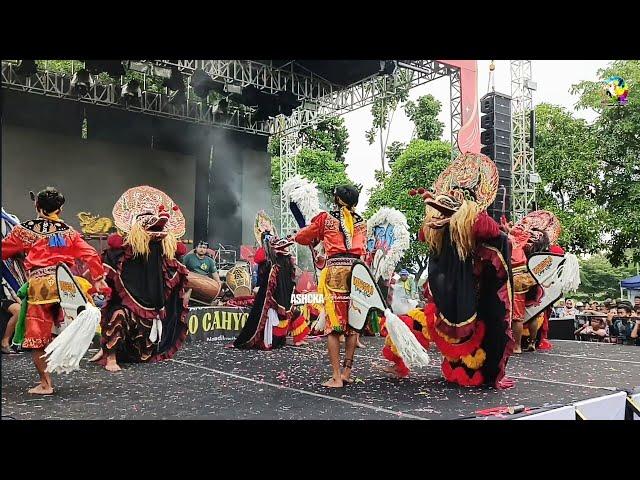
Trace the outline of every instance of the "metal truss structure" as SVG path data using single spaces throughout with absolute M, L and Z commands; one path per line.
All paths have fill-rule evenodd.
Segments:
M 296 115 L 290 117 L 278 116 L 278 132 L 280 147 L 280 229 L 282 238 L 292 233 L 299 228 L 294 218 L 291 213 L 288 200 L 282 191 L 282 185 L 289 179 L 296 175 L 297 169 L 297 156 L 302 147 L 301 132 L 300 124 L 296 124 Z M 289 250 L 294 258 L 297 258 L 297 244 L 294 243 Z
M 533 102 L 532 93 L 536 86 L 531 80 L 531 60 L 512 60 L 510 64 L 511 74 L 512 120 L 512 167 L 513 222 L 516 222 L 526 216 L 535 203 L 535 185 L 529 175 L 535 173 L 535 165 L 534 152 L 530 145 L 527 137 L 529 132 L 529 115 L 533 108 Z
M 244 113 L 237 109 L 222 116 L 202 102 L 187 101 L 186 105 L 176 106 L 170 104 L 168 95 L 143 90 L 139 105 L 127 104 L 120 102 L 119 93 L 121 86 L 117 84 L 97 85 L 91 89 L 86 95 L 76 96 L 71 91 L 70 79 L 62 74 L 50 72 L 38 72 L 30 77 L 25 77 L 16 73 L 14 64 L 3 61 L 1 76 L 2 88 L 20 91 L 63 99 L 139 112 L 155 116 L 169 118 L 201 124 L 210 125 L 262 135 L 270 135 L 269 124 L 262 122 L 252 121 L 251 114 Z
M 377 98 L 383 98 L 399 88 L 410 89 L 448 75 L 451 82 L 451 136 L 453 156 L 457 155 L 457 135 L 462 123 L 460 76 L 460 69 L 431 60 L 399 60 L 393 76 L 372 75 L 348 86 L 338 85 L 310 72 L 303 74 L 294 68 L 293 62 L 277 67 L 270 61 L 238 60 L 149 60 L 157 66 L 176 67 L 185 77 L 187 104 L 179 107 L 170 105 L 168 95 L 145 91 L 139 106 L 124 105 L 119 102 L 119 92 L 124 79 L 120 79 L 119 85 L 96 85 L 87 95 L 80 97 L 72 96 L 69 77 L 59 73 L 40 71 L 32 77 L 22 77 L 15 72 L 15 64 L 2 61 L 2 87 L 21 91 L 141 112 L 147 114 L 233 129 L 261 135 L 278 135 L 281 148 L 281 184 L 297 174 L 295 157 L 302 147 L 301 129 L 314 126 L 326 119 L 344 114 L 372 104 Z M 251 109 L 237 109 L 225 115 L 218 114 L 203 102 L 192 100 L 191 75 L 197 69 L 202 69 L 215 81 L 240 87 L 253 86 L 270 94 L 289 90 L 303 104 L 288 117 L 280 116 L 270 121 L 253 121 Z M 281 191 L 280 198 L 281 234 L 286 235 L 297 227 Z

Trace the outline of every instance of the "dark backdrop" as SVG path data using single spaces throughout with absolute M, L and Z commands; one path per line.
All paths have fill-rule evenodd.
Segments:
M 133 186 L 147 184 L 165 191 L 181 206 L 187 221 L 186 238 L 198 240 L 205 238 L 213 245 L 222 243 L 236 247 L 253 243 L 253 220 L 258 209 L 270 206 L 270 160 L 266 150 L 268 138 L 104 107 L 2 90 L 2 203 L 5 209 L 23 219 L 34 216 L 33 207 L 27 196 L 29 190 L 37 191 L 48 185 L 59 187 L 67 198 L 63 219 L 79 228 L 77 213 L 83 211 L 110 218 L 113 205 L 122 192 Z M 81 138 L 83 119 L 87 122 L 87 139 Z

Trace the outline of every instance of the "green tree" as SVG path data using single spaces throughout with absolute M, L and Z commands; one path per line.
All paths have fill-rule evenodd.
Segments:
M 297 166 L 297 173 L 318 184 L 319 189 L 328 200 L 333 198 L 332 193 L 335 186 L 339 184 L 349 184 L 356 185 L 349 178 L 346 173 L 346 164 L 335 159 L 335 155 L 331 152 L 329 152 L 307 148 L 303 148 L 296 158 Z M 280 157 L 272 157 L 271 164 L 271 186 L 274 193 L 279 194 L 280 188 Z
M 442 104 L 430 94 L 418 98 L 417 102 L 410 101 L 406 102 L 404 109 L 407 116 L 415 125 L 416 137 L 428 141 L 441 139 L 444 129 L 444 124 L 438 120 L 438 116 L 441 110 Z
M 401 261 L 402 265 L 415 268 L 417 279 L 421 276 L 427 265 L 428 246 L 418 241 L 418 232 L 424 219 L 425 209 L 422 199 L 408 196 L 409 189 L 422 187 L 429 188 L 444 169 L 450 163 L 451 153 L 451 144 L 439 140 L 427 141 L 418 139 L 412 141 L 391 167 L 391 172 L 387 174 L 378 171 L 376 177 L 380 183 L 370 190 L 371 195 L 364 215 L 368 218 L 380 208 L 384 206 L 395 208 L 404 213 L 407 218 L 411 239 L 410 246 Z
M 600 166 L 601 187 L 596 196 L 596 203 L 607 211 L 607 227 L 605 231 L 611 238 L 607 241 L 608 257 L 614 266 L 625 264 L 631 259 L 635 264 L 640 263 L 640 177 L 640 98 L 637 93 L 640 82 L 640 60 L 616 60 L 607 67 L 598 71 L 600 82 L 584 81 L 572 86 L 572 93 L 581 95 L 577 107 L 594 109 L 601 114 L 592 126 L 596 143 L 595 156 Z M 623 77 L 630 90 L 628 105 L 623 106 L 610 106 L 612 99 L 608 98 L 604 92 L 604 80 L 613 75 Z
M 301 140 L 306 148 L 333 153 L 336 161 L 344 162 L 349 143 L 348 132 L 342 117 L 330 117 L 314 126 L 305 128 L 300 132 Z M 270 138 L 268 149 L 269 153 L 273 156 L 280 156 L 280 137 L 276 134 Z
M 406 145 L 403 143 L 398 141 L 394 141 L 387 147 L 386 152 L 386 156 L 388 160 L 389 165 L 391 165 L 396 161 L 406 148 Z
M 564 108 L 547 104 L 541 104 L 536 107 L 536 167 L 542 181 L 537 187 L 538 208 L 546 209 L 555 212 L 563 226 L 560 244 L 573 253 L 596 253 L 604 247 L 604 238 L 601 232 L 606 232 L 607 220 L 607 213 L 598 200 L 599 193 L 603 188 L 599 173 L 601 166 L 595 155 L 596 145 L 596 137 L 591 127 L 582 119 L 577 119 Z
M 380 143 L 380 158 L 383 174 L 386 170 L 385 165 L 385 156 L 390 129 L 395 113 L 400 103 L 404 102 L 408 99 L 409 93 L 409 85 L 408 78 L 409 72 L 403 70 L 394 77 L 387 76 L 381 77 L 377 80 L 377 87 L 379 91 L 383 91 L 384 94 L 375 98 L 371 108 L 371 112 L 373 116 L 372 128 L 365 132 L 365 136 L 370 145 L 374 143 L 377 135 Z
M 613 267 L 604 255 L 593 255 L 589 259 L 579 259 L 580 269 L 581 284 L 574 297 L 580 301 L 591 300 L 596 300 L 601 301 L 607 298 L 618 298 L 620 294 L 619 282 L 636 274 L 635 268 L 628 266 Z

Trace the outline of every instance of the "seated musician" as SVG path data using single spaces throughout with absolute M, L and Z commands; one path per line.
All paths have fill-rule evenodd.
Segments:
M 205 241 L 200 241 L 195 250 L 185 255 L 182 263 L 186 266 L 189 271 L 212 278 L 219 282 L 220 280 L 215 261 L 211 257 L 207 255 L 208 243 Z

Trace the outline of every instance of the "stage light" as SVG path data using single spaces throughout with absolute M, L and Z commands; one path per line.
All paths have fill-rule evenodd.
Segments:
M 221 99 L 216 106 L 215 111 L 212 107 L 212 113 L 214 118 L 217 123 L 229 123 L 232 117 L 232 115 L 228 113 L 228 101 L 224 99 Z
M 176 106 L 179 106 L 184 105 L 187 101 L 186 94 L 184 90 L 177 90 L 169 99 L 169 104 Z
M 110 77 L 117 77 L 125 75 L 126 72 L 121 60 L 85 60 L 85 67 L 90 73 L 94 74 L 98 74 L 103 72 L 107 73 Z
M 172 68 L 160 66 L 154 66 L 153 69 L 153 75 L 161 78 L 168 79 L 171 77 L 172 73 Z
M 182 91 L 186 89 L 183 75 L 179 71 L 177 67 L 173 67 L 171 70 L 171 73 L 169 77 L 163 81 L 163 85 L 173 91 Z
M 287 91 L 281 91 L 276 94 L 277 99 L 280 104 L 280 113 L 281 113 L 288 117 L 293 113 L 293 110 L 301 106 L 302 104 L 298 99 L 296 95 L 291 92 Z
M 76 94 L 82 96 L 86 95 L 89 91 L 95 84 L 93 77 L 87 70 L 81 69 L 75 73 L 71 81 L 70 85 L 71 89 L 70 88 L 71 93 Z
M 151 69 L 151 65 L 144 61 L 128 60 L 130 61 L 126 61 L 127 68 L 130 70 L 145 74 L 150 74 Z
M 380 62 L 380 66 L 379 75 L 393 75 L 396 70 L 398 65 L 397 61 L 389 60 L 381 60 Z
M 196 69 L 191 77 L 191 86 L 198 97 L 206 99 L 212 90 L 220 93 L 224 93 L 224 83 L 213 80 L 207 73 L 200 69 Z
M 306 100 L 303 103 L 303 109 L 306 110 L 310 111 L 314 111 L 314 112 L 318 110 L 319 106 L 317 103 Z
M 226 84 L 224 89 L 226 93 L 238 95 L 242 95 L 244 89 L 240 86 L 231 84 Z
M 37 65 L 35 60 L 20 60 L 15 69 L 15 73 L 22 76 L 31 76 L 37 74 Z
M 218 103 L 216 108 L 216 112 L 225 113 L 227 113 L 228 109 L 228 101 L 225 99 L 221 99 Z
M 270 117 L 276 117 L 281 111 L 281 107 L 279 99 L 276 95 L 262 92 L 256 90 L 257 94 L 257 102 L 258 108 L 253 117 L 256 121 L 262 121 L 266 120 Z
M 123 88 L 121 94 L 121 98 L 126 104 L 133 103 L 139 103 L 142 93 L 140 86 L 140 82 L 136 79 L 131 79 Z

